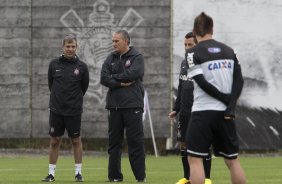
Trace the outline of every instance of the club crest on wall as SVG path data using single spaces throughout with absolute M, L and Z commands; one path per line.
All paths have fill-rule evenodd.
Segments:
M 114 22 L 114 15 L 110 11 L 110 4 L 105 0 L 97 0 L 93 5 L 93 12 L 89 14 L 88 20 L 87 22 L 82 19 L 74 9 L 70 9 L 61 16 L 60 20 L 63 25 L 68 28 L 71 32 L 77 36 L 78 40 L 78 54 L 81 59 L 86 62 L 89 68 L 90 78 L 89 88 L 87 94 L 94 98 L 101 104 L 105 101 L 106 95 L 106 88 L 100 85 L 100 72 L 104 61 L 109 53 L 113 51 L 112 46 L 111 40 L 112 34 L 116 29 L 126 29 L 129 33 L 133 31 L 143 20 L 142 16 L 138 12 L 131 8 L 128 9 L 125 14 L 119 22 Z

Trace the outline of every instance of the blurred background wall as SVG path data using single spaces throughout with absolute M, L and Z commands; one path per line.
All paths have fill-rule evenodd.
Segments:
M 222 0 L 209 0 L 197 1 L 175 0 L 173 2 L 173 57 L 174 89 L 177 85 L 177 73 L 180 67 L 180 62 L 184 57 L 184 48 L 183 41 L 185 34 L 193 29 L 193 22 L 195 17 L 203 11 L 212 17 L 214 21 L 214 38 L 219 41 L 223 42 L 232 47 L 236 52 L 242 67 L 243 76 L 245 81 L 243 91 L 238 103 L 237 113 L 236 114 L 238 133 L 241 148 L 248 150 L 273 150 L 282 148 L 282 100 L 282 53 L 281 51 L 282 45 L 281 41 L 282 37 L 279 30 L 282 28 L 281 14 L 282 2 L 278 0 L 269 1 L 263 0 L 258 0 L 254 1 L 248 0 L 232 0 L 228 1 Z

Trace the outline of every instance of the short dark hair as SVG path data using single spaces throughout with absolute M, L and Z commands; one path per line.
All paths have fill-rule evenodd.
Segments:
M 72 34 L 69 34 L 65 36 L 63 40 L 63 43 L 62 43 L 64 47 L 65 43 L 73 43 L 71 42 L 75 41 L 77 45 L 77 40 L 76 36 Z
M 196 35 L 201 36 L 203 36 L 207 34 L 213 34 L 213 19 L 209 16 L 203 12 L 195 18 L 194 23 L 193 33 Z
M 195 35 L 194 36 L 193 32 L 188 32 L 185 36 L 186 39 L 193 38 L 195 43 L 197 44 L 197 41 Z
M 123 39 L 128 41 L 128 46 L 130 43 L 130 38 L 129 33 L 125 30 L 119 30 L 114 32 L 117 34 L 121 34 L 123 38 Z

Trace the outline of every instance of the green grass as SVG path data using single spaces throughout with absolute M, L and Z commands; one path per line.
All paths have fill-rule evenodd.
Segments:
M 0 184 L 43 184 L 39 181 L 48 174 L 48 156 L 8 156 L 0 156 Z M 271 157 L 241 156 L 240 160 L 248 179 L 248 184 L 282 184 L 282 157 Z M 183 176 L 180 158 L 179 156 L 163 156 L 156 158 L 153 156 L 147 156 L 146 163 L 147 183 L 156 184 L 173 184 Z M 85 180 L 84 184 L 104 184 L 107 179 L 107 156 L 94 156 L 84 156 L 83 161 L 83 175 Z M 74 171 L 73 156 L 60 156 L 57 165 L 55 184 L 65 184 L 74 183 Z M 225 165 L 221 158 L 214 158 L 212 162 L 212 179 L 214 184 L 229 184 L 229 174 Z M 122 169 L 124 176 L 124 184 L 136 183 L 129 164 L 128 157 L 122 157 Z

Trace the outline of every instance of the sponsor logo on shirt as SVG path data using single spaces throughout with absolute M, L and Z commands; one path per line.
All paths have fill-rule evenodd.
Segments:
M 208 52 L 213 53 L 220 53 L 221 51 L 221 49 L 216 47 L 210 47 L 209 49 L 208 47 Z
M 187 53 L 187 61 L 189 68 L 193 67 L 195 65 L 193 59 L 194 52 L 192 53 Z
M 225 69 L 231 69 L 232 67 L 232 65 L 230 61 L 225 60 L 223 61 L 219 61 L 211 63 L 208 65 L 208 69 L 210 70 Z
M 187 76 L 189 75 L 180 75 L 179 78 L 181 80 L 187 81 L 192 79 Z

